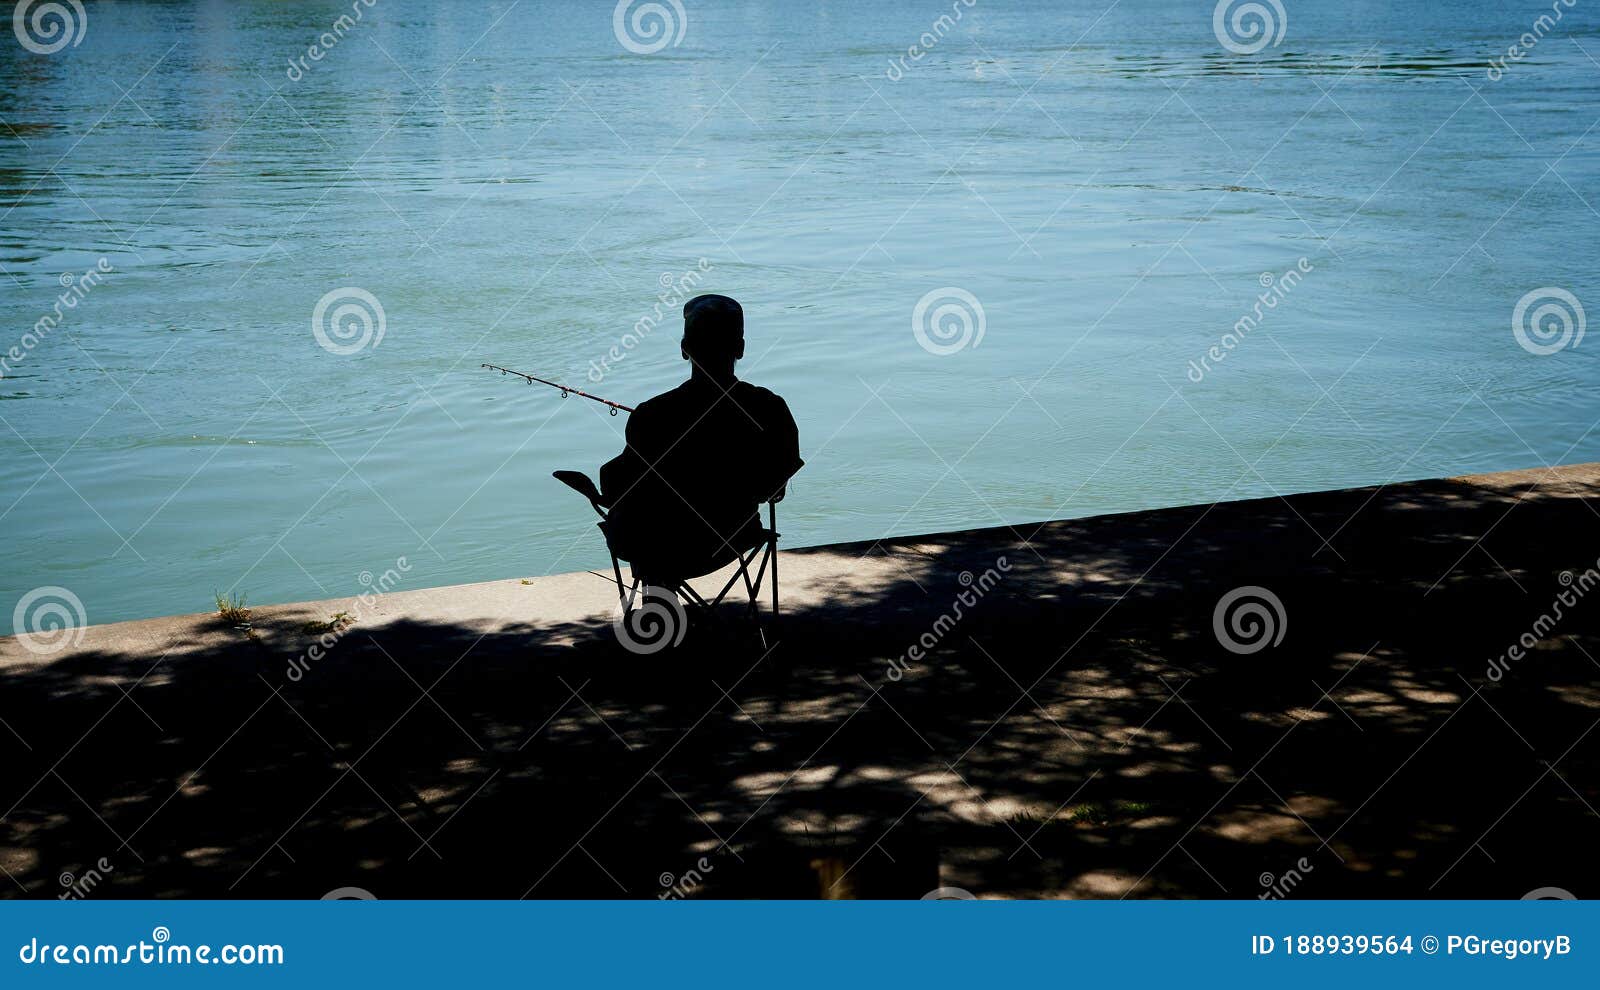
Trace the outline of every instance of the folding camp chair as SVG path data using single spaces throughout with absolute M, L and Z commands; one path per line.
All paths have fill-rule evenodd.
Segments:
M 606 539 L 624 621 L 630 616 L 643 585 L 664 587 L 679 598 L 708 610 L 720 604 L 741 578 L 749 596 L 749 611 L 765 649 L 767 641 L 759 600 L 762 586 L 770 564 L 772 603 L 770 619 L 775 624 L 779 611 L 776 504 L 783 496 L 783 490 L 767 502 L 768 526 L 759 526 L 759 517 L 717 548 L 709 550 L 704 557 L 691 560 L 638 561 L 630 559 L 628 549 L 620 545 L 608 512 L 608 505 L 594 481 L 582 472 L 566 470 L 553 472 L 554 477 L 586 498 L 600 517 L 598 525 Z M 736 571 L 710 599 L 699 594 L 688 582 L 715 572 L 732 563 Z M 633 570 L 631 582 L 625 584 L 619 565 L 626 559 Z M 760 559 L 754 578 L 748 569 Z

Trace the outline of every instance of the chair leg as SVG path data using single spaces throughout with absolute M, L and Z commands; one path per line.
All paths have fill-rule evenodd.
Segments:
M 735 572 L 722 587 L 711 600 L 711 604 L 720 604 L 727 594 L 739 580 L 739 574 L 737 569 Z M 747 565 L 745 556 L 742 552 L 737 559 L 739 568 L 742 568 Z
M 772 570 L 771 579 L 772 583 L 773 605 L 772 617 L 775 625 L 779 614 L 779 598 L 777 544 L 779 534 L 776 528 L 776 502 L 768 502 L 769 518 L 769 532 L 772 534 L 769 541 L 769 551 L 772 561 Z
M 639 595 L 641 588 L 641 583 L 638 578 L 634 578 L 631 582 L 630 586 L 626 594 L 622 600 L 622 610 L 625 620 L 631 613 L 635 600 Z M 648 592 L 648 586 L 644 586 L 644 590 Z
M 619 596 L 619 601 L 623 606 L 624 613 L 627 612 L 630 597 L 628 593 L 624 591 L 624 587 L 618 559 L 613 552 L 612 559 L 615 579 Z
M 747 563 L 741 558 L 739 566 L 739 574 L 743 576 L 749 599 L 749 607 L 752 620 L 755 625 L 764 650 L 769 648 L 759 612 L 759 596 L 756 586 L 750 579 Z
M 700 595 L 694 589 L 687 581 L 681 581 L 674 590 L 682 600 L 700 607 L 706 607 L 709 603 Z

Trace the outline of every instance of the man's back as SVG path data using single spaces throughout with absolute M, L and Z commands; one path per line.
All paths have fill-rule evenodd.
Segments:
M 601 468 L 601 484 L 606 499 L 611 502 L 611 526 L 628 559 L 664 560 L 691 565 L 727 556 L 758 521 L 758 504 L 778 494 L 799 466 L 798 430 L 785 402 L 770 390 L 737 380 L 727 383 L 696 377 L 641 404 L 628 418 L 626 451 Z

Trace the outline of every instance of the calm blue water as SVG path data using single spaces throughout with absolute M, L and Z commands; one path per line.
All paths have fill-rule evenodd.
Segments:
M 406 588 L 573 570 L 606 562 L 587 507 L 548 478 L 552 468 L 593 468 L 619 448 L 622 423 L 595 405 L 478 370 L 487 361 L 553 376 L 630 403 L 681 379 L 675 321 L 646 333 L 593 383 L 589 372 L 685 273 L 746 303 L 750 346 L 741 373 L 790 399 L 808 460 L 780 522 L 796 545 L 1600 458 L 1595 341 L 1539 356 L 1518 345 L 1512 315 L 1526 293 L 1557 287 L 1600 307 L 1594 264 L 1600 224 L 1600 15 L 1585 1 L 1540 29 L 1524 58 L 1488 70 L 1553 5 L 1542 2 L 1286 3 L 1282 40 L 1252 55 L 1230 53 L 1214 33 L 1212 4 L 1174 1 L 801 3 L 683 0 L 680 43 L 646 55 L 623 46 L 608 2 L 442 4 L 378 0 L 309 59 L 306 51 L 353 6 L 344 2 L 86 3 L 78 46 L 39 55 L 0 35 L 0 349 L 25 346 L 0 385 L 0 632 L 28 590 L 68 587 L 94 622 L 208 609 L 214 589 L 245 591 L 253 604 L 359 593 L 358 575 L 409 560 Z M 382 340 L 341 356 L 319 345 L 311 320 L 321 298 L 354 286 L 383 307 Z M 931 333 L 927 350 L 912 331 L 919 300 L 960 288 L 982 307 L 981 341 Z M 31 350 L 22 339 L 59 300 L 66 272 L 84 294 Z M 1223 340 L 1265 292 L 1275 303 L 1235 346 Z M 1191 369 L 1214 346 L 1224 360 Z

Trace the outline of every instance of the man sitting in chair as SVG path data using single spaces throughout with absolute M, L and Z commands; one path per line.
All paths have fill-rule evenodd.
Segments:
M 611 505 L 607 529 L 619 556 L 631 562 L 636 575 L 658 584 L 705 574 L 729 562 L 760 540 L 759 505 L 783 498 L 788 480 L 801 466 L 796 425 L 784 400 L 769 390 L 739 380 L 734 373 L 735 362 L 744 356 L 744 311 L 734 299 L 719 295 L 701 295 L 685 303 L 681 355 L 692 365 L 689 379 L 677 387 L 643 402 L 628 416 L 625 451 L 602 467 L 600 477 L 604 503 Z

